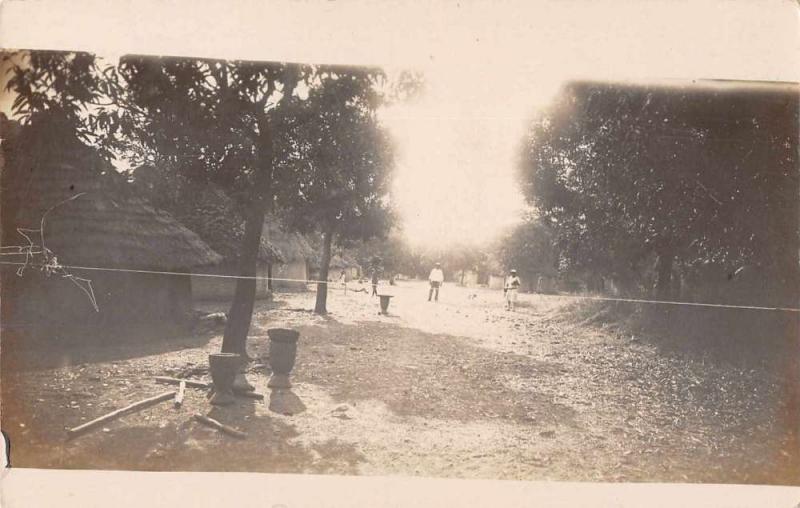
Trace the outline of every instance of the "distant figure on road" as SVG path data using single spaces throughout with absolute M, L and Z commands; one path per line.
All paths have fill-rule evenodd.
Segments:
M 345 294 L 347 290 L 346 283 L 347 279 L 345 270 L 342 270 L 340 274 L 339 281 L 339 282 L 342 286 L 344 289 Z
M 378 295 L 377 291 L 378 281 L 379 281 L 377 268 L 376 270 L 375 268 L 372 273 L 372 296 L 374 296 Z
M 435 301 L 438 302 L 439 290 L 444 280 L 444 275 L 440 263 L 436 263 L 435 267 L 431 271 L 429 277 L 430 286 L 429 295 L 428 301 L 430 302 L 435 292 Z
M 517 275 L 517 271 L 513 268 L 507 277 L 506 277 L 504 285 L 504 294 L 506 302 L 506 310 L 514 310 L 514 306 L 516 302 L 518 290 L 521 284 L 520 278 Z

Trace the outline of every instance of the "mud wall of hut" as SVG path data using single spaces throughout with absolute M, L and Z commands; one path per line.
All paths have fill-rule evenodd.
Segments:
M 295 291 L 303 291 L 307 289 L 308 273 L 308 268 L 305 260 L 294 260 L 287 263 L 277 264 L 272 266 L 273 288 L 278 289 L 283 289 Z M 281 279 L 289 279 L 287 280 L 279 280 Z
M 57 275 L 47 276 L 36 269 L 27 269 L 20 278 L 13 268 L 4 267 L 0 276 L 2 288 L 2 325 L 4 336 L 13 335 L 20 338 L 43 338 L 47 339 L 72 338 L 79 334 L 82 341 L 113 342 L 144 331 L 160 335 L 187 330 L 192 318 L 192 300 L 190 280 L 187 276 L 72 270 L 72 274 L 89 280 L 97 303 L 98 311 L 93 308 L 89 294 L 69 279 Z

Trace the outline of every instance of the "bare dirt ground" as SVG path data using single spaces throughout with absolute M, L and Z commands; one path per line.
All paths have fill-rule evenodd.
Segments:
M 313 293 L 277 294 L 274 302 L 258 302 L 248 346 L 254 361 L 249 377 L 266 400 L 240 399 L 233 407 L 211 408 L 202 390 L 188 389 L 186 403 L 176 410 L 169 401 L 121 418 L 74 440 L 65 440 L 66 429 L 170 388 L 153 382 L 154 375 L 208 380 L 207 355 L 220 349 L 220 332 L 120 346 L 30 352 L 2 372 L 3 428 L 11 435 L 13 467 L 280 472 L 541 480 L 646 481 L 800 484 L 797 452 L 786 439 L 791 424 L 780 402 L 786 397 L 780 371 L 767 365 L 718 361 L 657 347 L 649 341 L 591 319 L 592 306 L 553 296 L 521 295 L 517 312 L 503 311 L 501 292 L 444 285 L 439 303 L 429 303 L 423 283 L 405 282 L 383 290 L 395 294 L 388 317 L 379 315 L 377 300 L 364 293 L 331 289 L 328 317 L 312 315 Z M 270 392 L 266 385 L 269 376 L 267 328 L 292 327 L 302 332 L 291 392 Z M 248 434 L 245 440 L 232 439 L 191 420 L 194 413 L 207 414 Z M 222 303 L 202 305 L 208 311 L 226 311 Z

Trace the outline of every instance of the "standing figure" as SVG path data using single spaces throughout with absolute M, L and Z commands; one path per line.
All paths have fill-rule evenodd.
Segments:
M 504 294 L 506 302 L 506 310 L 513 310 L 517 299 L 518 290 L 521 284 L 520 278 L 517 275 L 517 270 L 512 269 L 507 277 L 506 277 L 504 285 Z
M 373 269 L 371 282 L 372 284 L 372 296 L 376 296 L 378 295 L 377 291 L 378 281 L 379 281 L 377 268 L 376 268 L 374 269 Z
M 339 283 L 342 285 L 345 295 L 347 291 L 347 289 L 346 283 L 347 279 L 345 269 L 340 272 Z
M 439 290 L 444 280 L 444 275 L 440 263 L 436 263 L 435 267 L 431 271 L 429 277 L 430 286 L 429 295 L 428 301 L 430 302 L 435 293 L 435 301 L 438 302 Z

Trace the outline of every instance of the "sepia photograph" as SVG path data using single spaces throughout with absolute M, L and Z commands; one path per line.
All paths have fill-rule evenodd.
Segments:
M 480 70 L 457 59 L 371 65 L 76 48 L 3 50 L 0 65 L 0 422 L 12 468 L 173 472 L 230 472 L 532 481 L 738 484 L 800 486 L 800 90 L 798 81 L 706 75 L 676 78 L 657 73 L 632 78 L 597 72 L 531 72 L 518 55 L 504 55 Z

